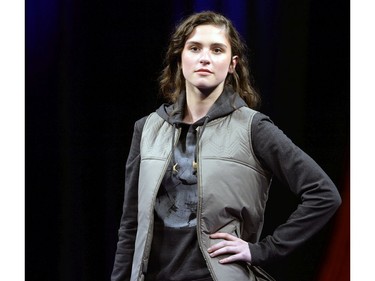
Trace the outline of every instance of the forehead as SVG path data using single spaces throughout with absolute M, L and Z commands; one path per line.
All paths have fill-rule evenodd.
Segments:
M 195 27 L 192 32 L 188 37 L 186 41 L 186 43 L 191 42 L 189 41 L 200 42 L 220 43 L 222 44 L 229 45 L 229 42 L 227 38 L 227 31 L 225 27 L 226 26 L 206 25 L 200 25 L 196 27 Z

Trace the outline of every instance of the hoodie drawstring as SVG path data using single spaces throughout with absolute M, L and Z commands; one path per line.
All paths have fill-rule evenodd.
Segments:
M 176 162 L 175 155 L 175 135 L 176 125 L 177 124 L 173 123 L 172 141 L 172 154 L 173 164 L 174 162 L 173 167 L 173 173 L 178 173 L 178 163 Z
M 198 151 L 198 147 L 199 143 L 207 124 L 210 117 L 211 116 L 207 115 L 203 118 L 205 118 L 202 128 L 201 132 L 198 134 L 194 152 L 194 157 L 192 165 L 194 171 L 197 171 L 198 167 L 197 158 Z M 177 174 L 179 169 L 179 165 L 176 160 L 175 155 L 175 131 L 176 125 L 177 124 L 173 123 L 173 127 L 172 144 L 173 165 L 173 169 L 172 167 L 174 173 Z
M 197 158 L 198 150 L 198 146 L 201 138 L 205 129 L 207 124 L 210 117 L 209 115 L 206 115 L 205 118 L 202 128 L 201 132 L 198 135 L 196 144 L 195 148 L 193 164 L 193 168 L 196 172 L 198 168 Z

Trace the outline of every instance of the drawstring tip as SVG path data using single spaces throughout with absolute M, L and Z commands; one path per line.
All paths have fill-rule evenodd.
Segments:
M 172 166 L 174 167 L 172 168 L 174 173 L 178 173 L 178 163 L 176 163 Z
M 198 163 L 194 161 L 193 162 L 193 169 L 196 170 L 198 169 Z

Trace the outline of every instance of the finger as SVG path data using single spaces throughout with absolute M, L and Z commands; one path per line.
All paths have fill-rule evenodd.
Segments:
M 209 248 L 206 250 L 210 253 L 216 251 L 220 249 L 228 246 L 232 246 L 233 244 L 233 242 L 225 240 L 223 241 L 222 241 L 213 245 Z
M 234 245 L 230 245 L 232 246 L 227 246 L 223 247 L 211 252 L 210 255 L 210 257 L 214 257 L 226 254 L 237 254 L 239 252 L 236 246 Z
M 227 240 L 234 241 L 238 239 L 237 237 L 227 233 L 223 233 L 217 232 L 218 233 L 211 234 L 209 237 L 212 239 L 223 239 Z
M 224 264 L 231 263 L 236 261 L 243 260 L 243 255 L 240 253 L 232 255 L 231 255 L 225 258 L 219 260 L 219 263 Z

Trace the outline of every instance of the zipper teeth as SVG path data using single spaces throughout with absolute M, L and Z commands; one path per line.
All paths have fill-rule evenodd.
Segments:
M 201 221 L 202 199 L 202 192 L 200 182 L 200 166 L 201 168 L 200 161 L 199 153 L 200 151 L 198 146 L 197 154 L 197 156 L 196 154 L 198 164 L 197 179 L 198 194 L 199 194 L 198 198 L 197 215 L 197 229 L 196 227 L 197 234 L 198 244 L 209 271 L 213 280 L 217 280 L 212 267 L 210 263 L 207 259 L 202 246 L 202 240 L 200 235 Z M 200 130 L 197 130 L 198 135 L 200 132 Z M 196 147 L 200 144 L 196 143 Z M 198 136 L 197 134 L 197 139 L 199 139 Z
M 160 177 L 157 184 L 157 188 L 154 193 L 152 200 L 152 205 L 150 209 L 150 221 L 151 223 L 148 232 L 146 240 L 145 247 L 142 257 L 141 262 L 141 269 L 139 273 L 138 279 L 140 278 L 143 273 L 143 265 L 144 259 L 147 253 L 148 260 L 151 250 L 151 244 L 150 247 L 146 247 L 151 243 L 153 236 L 154 223 L 154 219 L 155 199 L 158 193 L 158 191 L 160 187 L 161 182 L 171 160 L 172 156 L 172 152 L 168 155 L 167 159 L 166 164 L 163 169 L 162 174 L 163 176 L 160 176 Z M 181 130 L 182 129 L 178 129 L 178 132 L 177 137 L 175 141 L 175 146 L 178 141 L 180 136 Z M 145 249 L 150 248 L 147 250 Z

